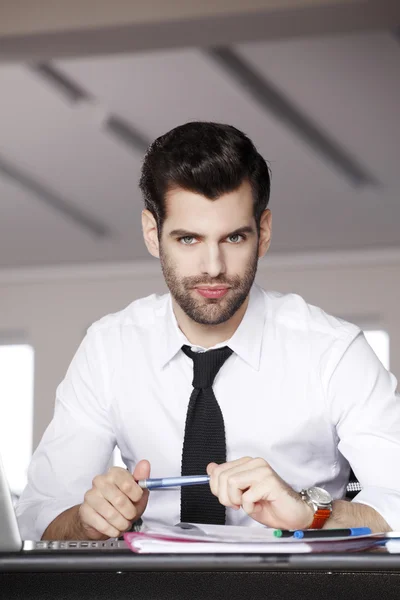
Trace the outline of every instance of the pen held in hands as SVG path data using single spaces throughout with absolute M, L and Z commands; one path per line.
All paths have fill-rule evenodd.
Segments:
M 141 488 L 150 490 L 167 488 L 174 487 L 181 487 L 185 486 L 194 485 L 208 484 L 210 479 L 209 475 L 201 475 L 197 476 L 186 476 L 163 478 L 154 478 L 139 480 L 137 483 Z

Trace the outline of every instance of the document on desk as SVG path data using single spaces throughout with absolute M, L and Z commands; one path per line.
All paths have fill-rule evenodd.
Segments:
M 377 534 L 347 537 L 318 538 L 296 539 L 292 537 L 285 537 L 277 538 L 274 534 L 274 530 L 266 527 L 250 527 L 222 525 L 210 525 L 196 524 L 193 529 L 184 529 L 178 526 L 170 526 L 160 525 L 144 526 L 140 532 L 130 532 L 125 534 L 124 538 L 132 551 L 138 553 L 230 553 L 291 553 L 355 551 L 369 548 L 382 543 L 382 534 Z

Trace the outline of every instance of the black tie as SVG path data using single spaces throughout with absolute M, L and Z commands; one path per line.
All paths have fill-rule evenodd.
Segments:
M 226 447 L 224 421 L 221 410 L 214 394 L 212 387 L 215 377 L 222 366 L 233 351 L 228 346 L 203 352 L 193 352 L 189 346 L 182 346 L 183 352 L 193 360 L 194 369 L 193 388 L 189 403 L 186 420 L 182 457 L 182 475 L 200 475 L 205 474 L 207 465 L 212 462 L 219 464 L 226 462 Z M 211 492 L 209 485 L 181 487 L 181 522 L 187 522 L 217 524 L 225 524 L 225 508 Z

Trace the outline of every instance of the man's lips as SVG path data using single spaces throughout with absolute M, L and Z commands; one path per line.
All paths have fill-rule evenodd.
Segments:
M 221 298 L 227 293 L 230 288 L 225 286 L 198 286 L 195 288 L 199 294 L 206 298 Z

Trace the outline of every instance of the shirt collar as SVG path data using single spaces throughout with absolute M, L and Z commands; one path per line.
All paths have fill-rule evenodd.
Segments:
M 180 329 L 177 323 L 175 315 L 173 311 L 171 294 L 168 294 L 165 312 L 161 315 L 159 315 L 162 320 L 163 326 L 163 335 L 161 336 L 158 355 L 159 355 L 159 365 L 162 369 L 176 355 L 183 345 L 190 345 L 190 344 L 186 337 Z
M 259 370 L 260 360 L 265 318 L 265 308 L 262 290 L 258 286 L 254 284 L 251 289 L 249 298 L 249 302 L 244 316 L 239 326 L 231 338 L 225 342 L 236 354 L 256 370 Z M 190 343 L 178 326 L 173 310 L 172 305 L 171 295 L 168 294 L 166 310 L 162 317 L 164 325 L 164 335 L 161 337 L 159 349 L 159 365 L 161 369 L 174 357 L 184 344 L 191 346 Z

